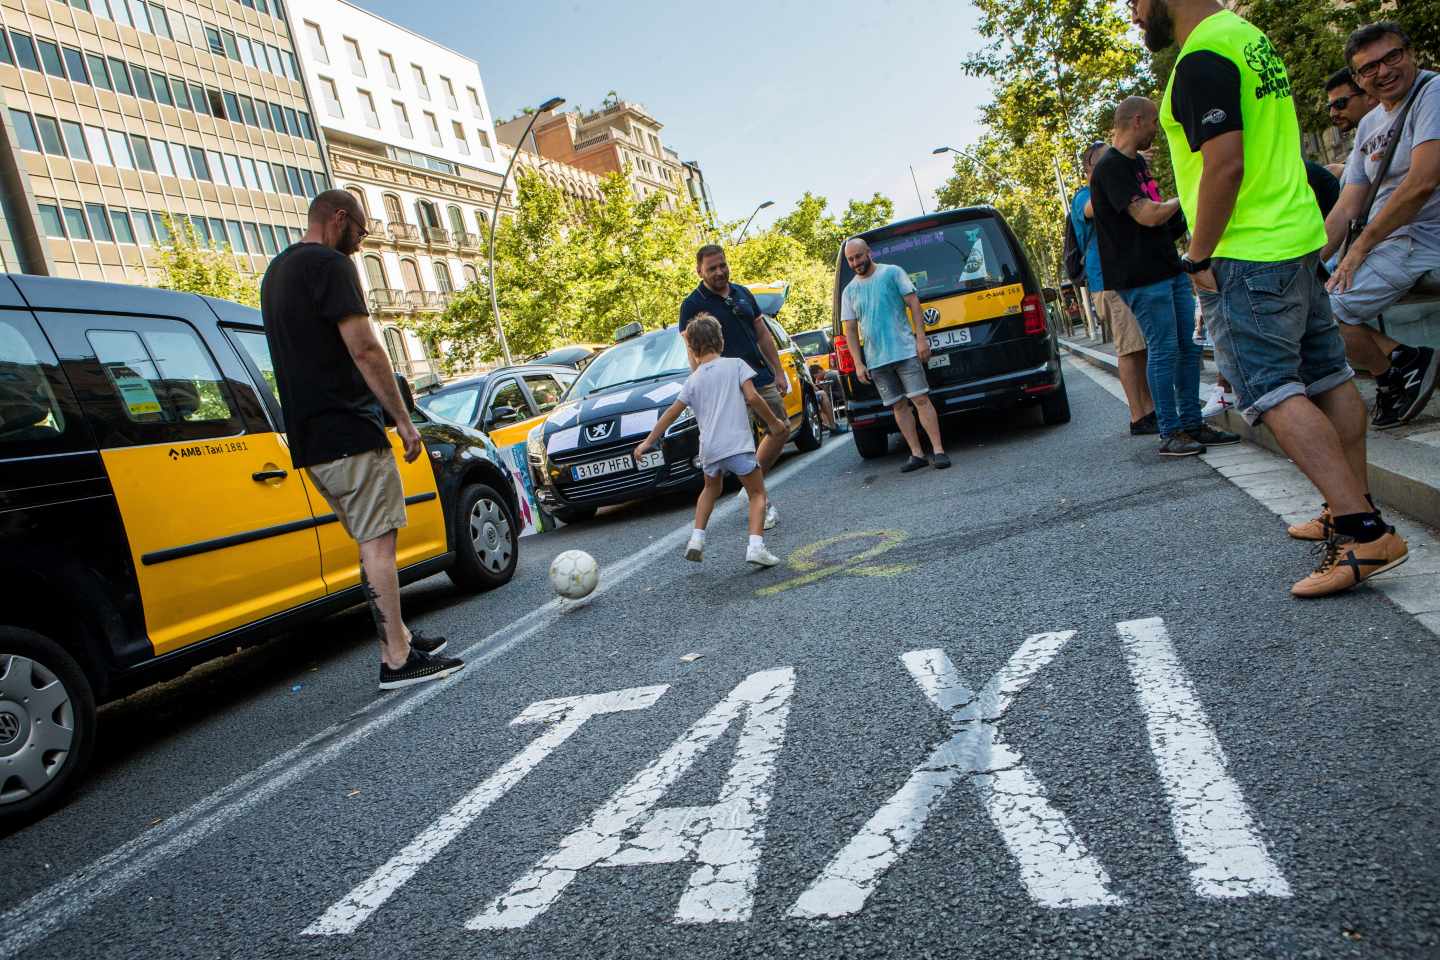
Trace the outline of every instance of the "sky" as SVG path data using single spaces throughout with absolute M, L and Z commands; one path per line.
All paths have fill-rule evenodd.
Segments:
M 989 99 L 988 83 L 965 76 L 960 64 L 979 44 L 974 7 L 955 0 L 734 0 L 711 4 L 671 0 L 622 0 L 618 3 L 566 0 L 483 0 L 468 4 L 430 0 L 353 0 L 363 7 L 478 60 L 492 113 L 503 120 L 553 95 L 594 110 L 611 90 L 642 105 L 663 124 L 662 139 L 685 159 L 699 161 L 721 218 L 742 219 L 766 199 L 776 204 L 755 218 L 760 227 L 789 210 L 806 190 L 829 198 L 831 212 L 878 191 L 895 200 L 897 217 L 922 212 L 909 168 L 912 164 L 926 211 L 934 209 L 933 192 L 947 178 L 954 157 L 931 155 L 937 145 L 962 147 L 979 137 L 979 107 Z

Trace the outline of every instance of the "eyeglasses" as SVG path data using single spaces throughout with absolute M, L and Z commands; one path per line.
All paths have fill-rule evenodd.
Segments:
M 1326 106 L 1329 111 L 1337 111 L 1344 110 L 1355 95 L 1349 95 L 1338 97 L 1328 102 Z
M 355 224 L 360 234 L 362 240 L 369 235 L 368 227 L 365 221 L 355 215 L 346 209 L 345 213 L 348 219 Z
M 1381 65 L 1391 68 L 1397 67 L 1404 57 L 1407 51 L 1407 47 L 1402 46 L 1394 48 L 1378 58 L 1358 67 L 1352 68 L 1352 74 L 1367 80 L 1373 78 L 1378 72 Z

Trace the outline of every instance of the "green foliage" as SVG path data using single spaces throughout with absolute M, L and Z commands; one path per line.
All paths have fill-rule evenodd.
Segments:
M 171 241 L 159 250 L 159 279 L 155 286 L 165 289 L 188 292 L 230 300 L 254 307 L 259 307 L 259 285 L 256 276 L 240 270 L 228 246 L 219 251 L 206 248 L 200 242 L 193 224 L 183 217 L 178 224 L 168 216 L 161 216 Z
M 889 198 L 877 192 L 868 200 L 851 200 L 839 220 L 827 212 L 828 199 L 806 191 L 791 212 L 775 221 L 774 230 L 797 241 L 810 258 L 833 268 L 837 261 L 841 244 L 847 238 L 890 222 L 894 219 L 894 204 Z
M 834 277 L 834 260 L 824 263 L 812 257 L 799 241 L 776 230 L 771 230 L 727 247 L 727 258 L 734 281 L 746 285 L 756 285 L 770 281 L 784 280 L 790 283 L 789 295 L 776 320 L 791 333 L 830 326 Z

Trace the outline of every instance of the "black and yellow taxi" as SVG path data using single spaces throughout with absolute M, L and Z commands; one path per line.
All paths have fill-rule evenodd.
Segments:
M 57 803 L 82 775 L 95 735 L 96 705 L 176 675 L 203 661 L 363 601 L 357 549 L 308 479 L 290 460 L 269 350 L 257 310 L 185 293 L 35 276 L 0 275 L 0 751 L 0 826 L 33 816 Z M 402 584 L 445 570 L 459 588 L 475 592 L 508 582 L 519 558 L 515 485 L 485 435 L 434 420 L 411 408 L 427 452 L 411 464 L 397 456 L 406 496 L 407 526 L 399 532 L 397 553 Z
M 591 518 L 599 507 L 679 490 L 696 490 L 704 481 L 698 462 L 700 430 L 689 411 L 666 431 L 659 444 L 637 464 L 631 452 L 674 401 L 691 372 L 685 342 L 676 326 L 645 332 L 637 321 L 616 331 L 617 345 L 600 354 L 571 386 L 560 406 L 530 432 L 527 442 L 527 457 L 539 505 L 563 522 L 571 523 Z M 802 452 L 819 448 L 823 437 L 815 388 L 801 356 L 777 322 L 767 315 L 766 322 L 776 339 L 783 371 L 791 387 L 784 399 L 791 439 Z
M 1037 404 L 1047 424 L 1069 422 L 1070 410 L 1050 303 L 1057 299 L 1054 289 L 1042 287 L 1020 242 L 997 209 L 982 206 L 956 209 L 893 223 L 858 235 L 868 242 L 874 262 L 899 265 L 912 280 L 923 310 L 923 324 L 932 349 L 927 372 L 931 398 L 940 415 L 1023 404 Z M 888 450 L 889 435 L 898 429 L 890 412 L 881 403 L 874 383 L 862 383 L 855 375 L 854 351 L 865 347 L 847 342 L 840 314 L 841 292 L 855 275 L 840 252 L 835 283 L 832 333 L 855 444 L 862 458 L 882 457 Z

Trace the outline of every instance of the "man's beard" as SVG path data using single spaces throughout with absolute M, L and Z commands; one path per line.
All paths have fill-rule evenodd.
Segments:
M 868 275 L 871 269 L 873 262 L 871 258 L 866 257 L 859 265 L 856 269 L 857 273 L 863 276 Z
M 1171 46 L 1175 41 L 1174 23 L 1167 3 L 1162 0 L 1154 0 L 1151 12 L 1147 18 L 1144 31 L 1144 43 L 1150 51 L 1157 52 Z

